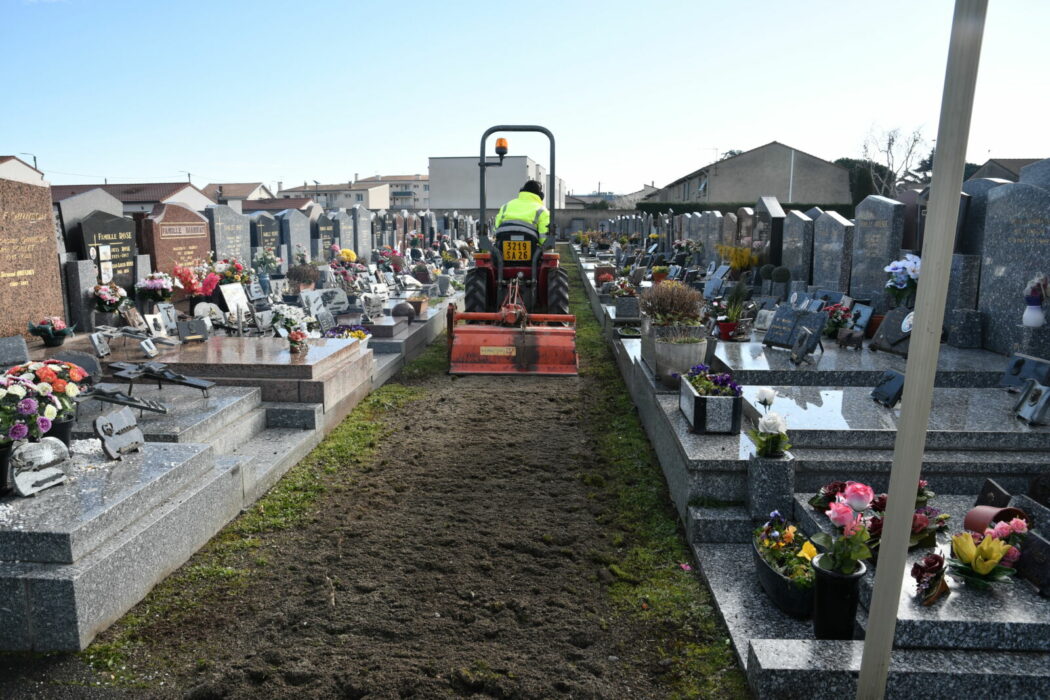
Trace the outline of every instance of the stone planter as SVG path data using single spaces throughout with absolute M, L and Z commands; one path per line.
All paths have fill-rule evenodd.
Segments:
M 638 296 L 615 296 L 613 299 L 617 319 L 632 318 L 636 318 L 640 317 L 639 300 Z
M 670 339 L 657 338 L 655 342 L 656 372 L 663 384 L 670 388 L 677 388 L 679 381 L 678 376 L 687 372 L 693 367 L 701 363 L 706 355 L 706 339 L 701 339 L 697 342 L 674 342 Z
M 642 360 L 654 375 L 658 372 L 656 357 L 655 338 L 662 337 L 688 335 L 700 338 L 705 337 L 705 330 L 703 326 L 690 326 L 678 325 L 660 326 L 651 323 L 649 317 L 641 315 L 641 332 L 642 336 L 641 353 Z
M 783 513 L 791 513 L 793 506 L 793 496 L 795 489 L 795 470 L 791 453 L 786 451 L 782 457 L 774 458 L 766 458 L 753 454 L 749 456 L 747 469 L 748 505 L 751 517 L 756 520 L 765 520 L 773 510 L 777 510 Z
M 681 381 L 679 385 L 679 407 L 693 432 L 700 433 L 730 434 L 741 432 L 743 397 L 700 396 L 689 381 Z
M 803 588 L 798 586 L 775 570 L 761 555 L 753 539 L 752 553 L 758 580 L 763 590 L 776 607 L 786 614 L 797 619 L 808 619 L 813 615 L 814 592 L 813 587 Z

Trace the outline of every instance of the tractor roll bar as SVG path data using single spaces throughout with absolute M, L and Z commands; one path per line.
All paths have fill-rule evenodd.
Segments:
M 536 132 L 544 134 L 548 137 L 550 145 L 550 168 L 547 191 L 548 210 L 550 214 L 550 223 L 546 241 L 544 248 L 553 248 L 556 230 L 554 213 L 555 191 L 555 139 L 551 131 L 544 127 L 536 125 L 499 125 L 488 128 L 481 137 L 479 166 L 480 174 L 480 217 L 481 221 L 480 236 L 480 246 L 483 251 L 489 248 L 488 236 L 489 234 L 486 207 L 486 146 L 487 138 L 494 133 L 503 131 L 522 132 Z

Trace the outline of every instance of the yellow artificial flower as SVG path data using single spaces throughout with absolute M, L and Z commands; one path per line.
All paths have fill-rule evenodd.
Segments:
M 808 539 L 803 545 L 798 555 L 810 561 L 817 555 L 817 551 L 815 547 Z
M 1010 545 L 998 538 L 986 536 L 976 548 L 976 556 L 971 566 L 978 574 L 985 575 L 991 572 L 998 564 L 1010 547 Z
M 796 526 L 792 525 L 785 529 L 782 540 L 783 539 L 785 543 L 792 543 L 794 539 L 795 534 L 797 530 Z
M 967 531 L 952 537 L 952 548 L 956 557 L 965 564 L 972 564 L 976 555 L 976 546 L 971 535 Z
M 343 261 L 347 262 L 352 263 L 356 262 L 357 258 L 356 254 L 353 250 L 349 249 L 342 249 L 340 252 L 340 257 Z

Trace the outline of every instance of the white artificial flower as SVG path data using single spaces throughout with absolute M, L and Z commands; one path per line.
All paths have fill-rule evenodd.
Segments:
M 771 406 L 776 397 L 776 393 L 772 388 L 766 387 L 758 389 L 757 396 L 757 402 L 762 405 L 767 407 Z
M 8 392 L 6 388 L 0 388 L 0 399 L 4 398 L 7 394 Z
M 69 398 L 73 398 L 77 396 L 80 392 L 78 386 L 72 382 L 68 382 L 66 388 L 65 393 Z
M 53 389 L 51 385 L 46 382 L 42 382 L 36 385 L 36 389 L 37 393 L 43 396 L 50 395 Z
M 26 389 L 20 385 L 13 385 L 8 389 L 8 393 L 15 396 L 20 399 L 24 398 L 26 395 Z
M 57 415 L 57 409 L 51 405 L 47 405 L 44 409 L 43 416 L 51 420 L 55 419 Z
M 35 362 L 28 364 L 27 369 L 34 372 L 44 367 L 44 363 L 40 362 Z
M 776 413 L 771 412 L 762 417 L 759 422 L 758 427 L 759 432 L 770 434 L 777 434 L 786 432 L 786 423 L 781 416 Z

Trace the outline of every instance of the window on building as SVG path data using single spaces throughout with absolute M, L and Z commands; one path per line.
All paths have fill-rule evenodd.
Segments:
M 356 201 L 358 202 L 362 202 L 363 200 L 363 195 L 361 194 L 357 194 L 356 197 Z
M 424 185 L 424 191 L 429 191 L 429 185 Z

